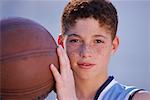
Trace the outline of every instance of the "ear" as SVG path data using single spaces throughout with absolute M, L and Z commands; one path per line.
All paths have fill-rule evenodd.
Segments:
M 119 44 L 119 37 L 117 35 L 112 42 L 112 50 L 111 54 L 113 54 L 117 51 Z
M 64 49 L 63 39 L 62 35 L 59 35 L 58 38 L 58 45 L 61 45 Z

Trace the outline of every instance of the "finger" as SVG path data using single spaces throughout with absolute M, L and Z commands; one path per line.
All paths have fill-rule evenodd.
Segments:
M 67 46 L 66 48 L 66 43 L 68 36 L 66 34 L 63 41 L 65 42 L 63 42 L 64 48 L 63 53 L 66 59 L 66 61 L 70 62 L 67 54 L 67 48 L 66 50 Z M 63 49 L 62 47 L 61 50 Z
M 56 67 L 52 64 L 51 63 L 50 68 L 55 79 L 56 83 L 61 81 L 61 76 Z
M 65 69 L 65 65 L 66 66 L 68 65 L 65 63 L 67 63 L 65 59 L 64 55 L 61 49 L 61 48 L 60 44 L 57 49 L 58 56 L 59 60 L 60 68 L 60 73 L 61 75 L 64 71 Z
M 63 43 L 62 41 L 63 45 L 63 49 L 62 46 L 59 45 L 58 49 L 59 47 L 60 49 L 60 53 L 62 53 L 62 57 L 63 56 L 65 60 L 68 60 L 68 57 L 66 51 L 66 41 L 68 36 L 66 34 L 63 38 Z
M 63 40 L 64 49 L 65 53 L 67 49 L 66 48 L 66 43 L 68 36 L 66 34 Z
M 68 57 L 66 53 L 61 46 L 58 46 L 57 50 L 60 64 L 60 71 L 61 71 L 65 68 L 63 67 L 68 68 L 69 65 L 70 67 L 70 63 Z

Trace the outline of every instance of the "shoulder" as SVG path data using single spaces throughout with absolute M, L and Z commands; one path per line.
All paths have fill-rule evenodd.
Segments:
M 137 92 L 133 97 L 132 100 L 150 100 L 150 92 L 146 91 L 141 91 Z

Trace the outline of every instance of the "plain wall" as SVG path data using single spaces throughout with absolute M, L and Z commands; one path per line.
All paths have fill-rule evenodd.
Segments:
M 139 88 L 143 88 L 150 91 L 150 1 L 146 0 L 127 0 L 121 1 L 113 1 L 113 3 L 116 7 L 118 12 L 119 19 L 119 23 L 117 35 L 119 36 L 120 40 L 120 45 L 116 54 L 112 57 L 109 68 L 109 73 L 110 75 L 114 75 L 115 77 L 120 83 L 128 85 L 133 85 Z M 0 3 L 0 19 L 11 17 L 23 17 L 28 18 L 37 22 L 44 26 L 51 33 L 57 42 L 57 37 L 60 32 L 61 34 L 60 23 L 60 18 L 65 4 L 69 1 L 65 0 L 15 0 L 1 0 Z M 51 93 L 51 94 L 48 98 L 53 100 L 55 97 L 54 93 Z

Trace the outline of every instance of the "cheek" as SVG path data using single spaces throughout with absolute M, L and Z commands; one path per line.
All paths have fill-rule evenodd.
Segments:
M 78 48 L 79 47 L 75 46 L 66 45 L 66 49 L 68 56 L 70 56 L 78 53 Z
M 108 46 L 96 46 L 91 48 L 94 48 L 92 49 L 93 51 L 93 55 L 95 55 L 97 57 L 103 58 L 104 57 L 108 58 L 110 56 L 111 52 L 111 48 Z
M 92 55 L 101 55 L 102 53 L 102 51 L 103 47 L 101 46 L 91 46 L 91 51 Z
M 101 58 L 110 56 L 111 50 L 111 46 L 105 45 L 93 45 L 89 46 L 86 50 L 86 52 L 90 54 L 93 58 L 96 57 L 96 58 L 99 57 Z M 79 45 L 73 46 L 67 45 L 66 51 L 67 49 L 67 54 L 70 60 L 72 61 L 73 59 L 73 61 L 78 59 L 81 53 L 83 53 L 82 50 L 81 46 Z
M 90 48 L 90 52 L 91 54 L 96 56 L 101 55 L 105 54 L 104 53 L 104 49 L 105 47 L 101 45 L 97 45 L 95 46 L 91 46 Z
M 81 46 L 77 45 L 66 44 L 66 49 L 68 56 L 71 56 L 79 53 L 79 47 Z
M 71 65 L 72 64 L 76 62 L 77 62 L 78 54 L 78 49 L 76 48 L 71 47 L 67 47 L 66 49 L 68 57 L 69 57 L 70 61 Z

